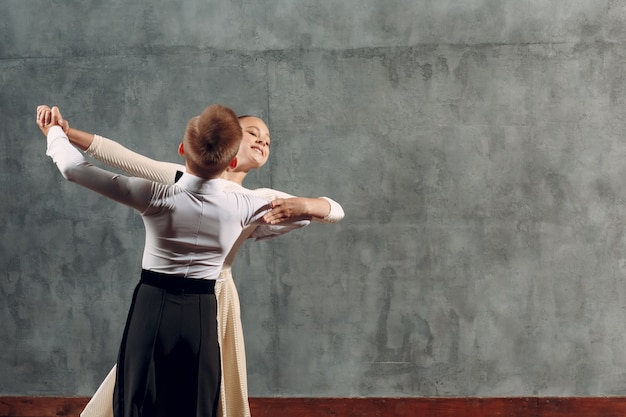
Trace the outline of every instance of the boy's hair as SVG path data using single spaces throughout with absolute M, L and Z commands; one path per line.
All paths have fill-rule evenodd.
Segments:
M 185 131 L 184 140 L 185 159 L 195 175 L 208 179 L 218 176 L 225 170 L 236 155 L 243 135 L 239 120 L 232 109 L 218 104 L 209 105 L 200 115 L 189 120 Z

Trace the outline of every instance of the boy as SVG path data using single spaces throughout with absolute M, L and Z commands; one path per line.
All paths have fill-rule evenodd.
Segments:
M 114 399 L 115 417 L 158 416 L 215 416 L 220 385 L 219 352 L 217 337 L 214 284 L 228 251 L 246 225 L 261 222 L 269 207 L 266 200 L 247 195 L 222 191 L 219 177 L 236 155 L 243 134 L 235 112 L 223 106 L 213 104 L 188 122 L 182 146 L 187 171 L 175 185 L 167 185 L 117 175 L 88 164 L 80 152 L 75 149 L 45 106 L 39 106 L 37 122 L 48 141 L 48 152 L 64 177 L 135 209 L 141 213 L 146 230 L 141 279 L 135 290 L 119 352 Z

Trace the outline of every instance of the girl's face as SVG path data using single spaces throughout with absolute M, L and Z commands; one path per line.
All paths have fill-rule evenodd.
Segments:
M 243 131 L 243 137 L 237 155 L 237 166 L 234 171 L 247 171 L 259 168 L 267 162 L 270 152 L 270 133 L 268 128 L 262 120 L 256 117 L 248 116 L 239 120 Z

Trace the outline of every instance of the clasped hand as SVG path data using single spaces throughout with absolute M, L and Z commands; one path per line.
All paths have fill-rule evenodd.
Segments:
M 66 134 L 69 129 L 69 123 L 65 120 L 63 118 L 58 107 L 55 106 L 51 108 L 46 105 L 39 105 L 37 108 L 37 124 L 44 135 L 47 136 L 49 129 L 53 126 L 60 126 Z

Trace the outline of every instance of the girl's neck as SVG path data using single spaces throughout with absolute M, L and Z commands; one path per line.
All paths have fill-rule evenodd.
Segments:
M 227 170 L 222 174 L 221 178 L 226 180 L 231 181 L 240 185 L 242 185 L 244 179 L 247 174 L 247 172 L 237 171 L 231 171 Z

